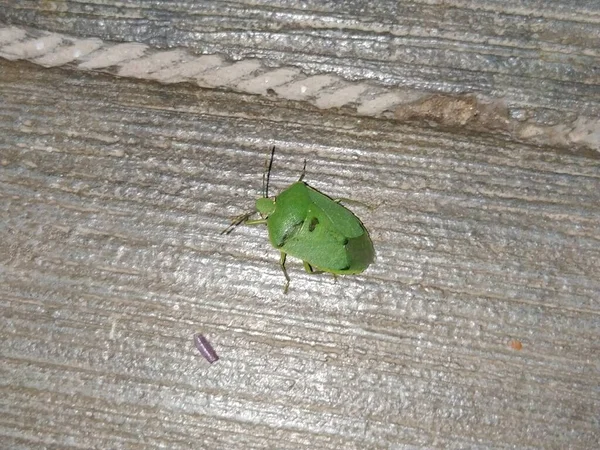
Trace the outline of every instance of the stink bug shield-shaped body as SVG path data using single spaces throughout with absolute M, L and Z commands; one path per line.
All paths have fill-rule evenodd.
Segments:
M 307 271 L 311 273 L 316 271 L 327 272 L 334 274 L 357 274 L 362 272 L 374 261 L 374 249 L 367 230 L 355 215 L 336 201 L 303 182 L 304 171 L 299 180 L 273 198 L 268 198 L 268 184 L 275 148 L 273 148 L 266 176 L 263 180 L 264 196 L 256 200 L 256 209 L 263 219 L 249 220 L 251 213 L 239 217 L 225 232 L 230 232 L 234 226 L 244 223 L 249 225 L 266 223 L 271 244 L 281 252 L 281 266 L 286 278 L 285 293 L 290 280 L 285 267 L 286 256 L 291 255 L 302 260 Z
M 266 217 L 270 240 L 273 246 L 279 249 L 284 253 L 301 259 L 314 269 L 335 274 L 355 274 L 363 272 L 373 260 L 374 254 L 373 247 L 367 231 L 353 213 L 332 199 L 299 180 L 290 186 L 274 199 L 263 198 L 258 200 L 256 205 L 259 212 Z

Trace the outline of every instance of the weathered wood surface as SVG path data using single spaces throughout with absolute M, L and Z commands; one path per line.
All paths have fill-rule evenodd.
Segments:
M 166 85 L 66 69 L 43 69 L 31 63 L 0 60 L 0 291 L 2 344 L 0 438 L 2 448 L 356 448 L 595 448 L 600 438 L 600 302 L 600 160 L 594 148 L 535 146 L 503 133 L 453 132 L 354 115 L 352 111 L 322 110 L 305 103 L 181 85 Z M 219 234 L 232 216 L 250 209 L 260 189 L 265 157 L 270 146 L 278 146 L 271 184 L 275 192 L 297 179 L 306 158 L 308 183 L 334 197 L 350 197 L 375 208 L 350 205 L 372 233 L 378 260 L 361 276 L 338 278 L 305 274 L 299 261 L 290 260 L 291 292 L 284 296 L 277 251 L 270 247 L 263 227 L 240 227 L 228 237 Z M 154 17 L 146 37 L 133 34 L 134 25 L 105 5 L 77 16 L 72 2 L 62 11 L 40 12 L 38 1 L 0 8 L 1 20 L 75 34 L 95 33 L 103 39 L 148 39 L 161 33 Z M 528 98 L 536 115 L 547 102 L 548 116 L 591 114 L 598 106 L 592 53 L 599 47 L 590 45 L 588 65 L 553 78 L 545 72 L 545 83 L 506 92 Z M 597 39 L 592 3 L 578 2 L 568 19 L 584 24 L 564 35 L 540 34 L 563 45 L 576 45 L 580 33 Z M 197 355 L 191 337 L 196 331 L 207 335 L 222 358 L 211 367 Z M 538 28 L 567 14 L 555 5 L 539 13 Z M 90 28 L 92 13 L 116 16 L 103 27 Z M 450 80 L 447 61 L 433 78 Z M 234 52 L 236 46 L 223 37 L 219 51 Z M 473 23 L 487 14 L 484 9 L 474 13 Z M 115 35 L 118 22 L 131 27 Z M 556 99 L 577 94 L 572 103 Z M 357 68 L 368 65 L 355 55 Z
M 594 0 L 569 0 L 550 2 L 537 0 L 511 1 L 494 0 L 427 2 L 365 1 L 347 2 L 185 2 L 136 1 L 119 3 L 113 1 L 53 3 L 28 0 L 16 2 L 0 1 L 0 48 L 4 36 L 2 24 L 16 26 L 16 32 L 32 35 L 28 45 L 18 41 L 0 50 L 0 57 L 26 59 L 48 67 L 66 63 L 74 52 L 79 55 L 73 63 L 80 69 L 100 68 L 124 76 L 158 80 L 162 82 L 185 81 L 247 93 L 270 95 L 280 99 L 309 101 L 324 109 L 343 105 L 367 116 L 386 116 L 422 125 L 427 122 L 506 134 L 517 140 L 573 149 L 590 148 L 600 152 L 600 3 Z M 110 53 L 113 64 L 105 66 L 106 59 L 86 62 L 88 52 L 119 44 L 120 56 Z M 194 72 L 198 55 L 208 56 L 200 65 L 215 65 L 217 69 L 206 77 Z M 477 96 L 456 99 L 455 95 Z
M 249 447 L 298 448 L 363 448 L 405 444 L 417 447 L 534 447 L 591 448 L 598 437 L 598 373 L 599 161 L 510 143 L 499 139 L 455 136 L 330 115 L 185 87 L 165 87 L 43 70 L 30 65 L 3 63 L 2 197 L 3 433 L 11 447 L 56 443 L 59 447 L 226 447 L 242 442 Z M 379 259 L 363 276 L 334 279 L 302 273 L 300 264 L 290 264 L 292 283 L 289 295 L 283 295 L 277 252 L 268 246 L 264 228 L 239 228 L 230 236 L 219 235 L 230 216 L 252 207 L 268 146 L 279 146 L 272 185 L 279 189 L 297 177 L 305 157 L 308 161 L 307 181 L 334 196 L 352 197 L 378 208 L 359 211 L 375 242 Z M 211 367 L 197 357 L 190 338 L 196 330 L 208 334 L 223 359 Z M 511 338 L 524 343 L 521 352 L 508 346 Z

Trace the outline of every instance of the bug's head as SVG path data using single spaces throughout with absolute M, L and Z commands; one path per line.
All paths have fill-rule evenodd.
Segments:
M 256 199 L 256 210 L 264 217 L 268 217 L 274 212 L 275 208 L 275 200 L 270 198 L 263 197 Z

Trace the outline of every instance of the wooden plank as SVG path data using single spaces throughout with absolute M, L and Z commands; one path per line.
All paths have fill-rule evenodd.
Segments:
M 368 90 L 368 95 L 400 107 L 399 120 L 411 120 L 422 126 L 423 122 L 441 122 L 442 126 L 456 127 L 455 114 L 439 115 L 441 94 L 443 109 L 455 103 L 448 95 L 467 94 L 476 95 L 478 102 L 466 110 L 478 115 L 472 128 L 508 134 L 522 141 L 567 148 L 600 151 L 600 72 L 598 68 L 600 41 L 600 3 L 592 0 L 541 2 L 537 0 L 512 1 L 506 0 L 450 0 L 442 2 L 351 2 L 246 2 L 210 3 L 132 1 L 125 4 L 108 1 L 91 3 L 75 0 L 55 6 L 46 2 L 27 0 L 5 4 L 0 10 L 0 22 L 82 38 L 76 51 L 83 52 L 101 42 L 130 43 L 150 59 L 135 60 L 125 67 L 105 68 L 127 76 L 178 80 L 186 70 L 185 66 L 173 74 L 173 66 L 192 55 L 216 55 L 224 60 L 216 66 L 237 62 L 285 72 L 269 73 L 269 81 L 285 79 L 291 72 L 310 77 L 326 77 L 380 87 L 380 92 Z M 245 92 L 264 93 L 268 82 L 259 78 L 231 84 Z M 395 108 L 380 110 L 380 101 L 377 105 L 361 104 L 357 107 L 361 114 L 371 115 L 385 112 L 393 118 Z M 165 72 L 144 73 L 153 56 L 166 65 Z M 199 84 L 215 85 L 232 73 L 227 66 L 224 71 Z M 31 59 L 41 64 L 49 63 L 44 57 L 31 56 L 46 51 L 35 46 L 27 49 Z M 315 104 L 331 108 L 335 101 L 322 92 Z M 295 98 L 293 93 L 277 87 L 270 93 L 285 99 Z M 57 45 L 63 37 L 52 35 L 41 45 Z M 351 85 L 345 94 L 355 97 L 358 86 Z M 324 79 L 310 79 L 309 90 Z M 64 58 L 65 54 L 54 57 L 53 64 Z
M 179 85 L 168 86 L 0 60 L 0 224 L 0 297 L 2 308 L 2 442 L 9 448 L 53 447 L 64 448 L 385 448 L 593 448 L 599 439 L 598 306 L 600 253 L 600 164 L 596 156 L 522 144 L 501 135 L 445 132 L 317 109 L 309 105 Z M 249 210 L 260 188 L 265 157 L 271 145 L 278 146 L 272 181 L 275 192 L 297 179 L 306 158 L 308 183 L 334 197 L 350 197 L 373 206 L 373 210 L 352 206 L 370 230 L 379 258 L 362 276 L 338 278 L 304 273 L 298 261 L 290 262 L 291 292 L 284 296 L 277 251 L 269 247 L 264 228 L 239 227 L 231 236 L 220 235 L 230 216 Z M 197 355 L 191 339 L 194 332 L 206 333 L 222 359 L 211 367 Z

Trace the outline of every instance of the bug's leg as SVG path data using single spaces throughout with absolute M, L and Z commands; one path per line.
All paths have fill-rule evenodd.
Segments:
M 285 263 L 287 254 L 282 251 L 281 250 L 280 265 L 286 279 L 286 282 L 284 286 L 284 294 L 287 294 L 290 282 L 290 278 L 285 267 Z
M 224 230 L 219 234 L 229 234 L 238 226 L 242 224 L 247 225 L 252 225 L 267 224 L 267 218 L 255 219 L 251 220 L 249 219 L 255 212 L 249 212 L 251 213 L 246 213 L 239 216 L 233 218 L 231 224 Z
M 304 268 L 306 272 L 312 274 L 314 273 L 314 269 L 313 268 L 307 261 L 303 261 Z
M 243 222 L 246 225 L 257 225 L 266 224 L 268 223 L 266 217 L 265 219 L 261 219 L 247 220 Z
M 250 212 L 248 213 L 242 214 L 233 218 L 231 223 L 227 228 L 223 230 L 220 234 L 229 234 L 238 226 L 243 223 L 247 223 L 250 216 L 251 217 L 254 213 L 255 212 Z
M 334 279 L 334 283 L 337 283 L 338 277 L 336 273 L 332 273 Z

